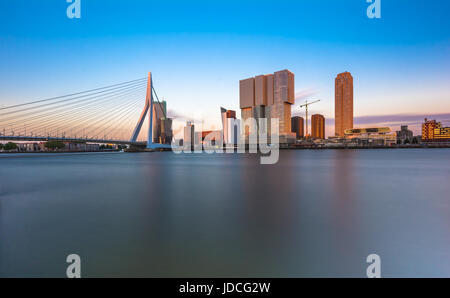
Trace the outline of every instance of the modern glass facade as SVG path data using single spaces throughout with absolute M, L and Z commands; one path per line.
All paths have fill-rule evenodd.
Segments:
M 311 137 L 315 139 L 325 139 L 325 119 L 324 115 L 316 114 L 311 116 Z

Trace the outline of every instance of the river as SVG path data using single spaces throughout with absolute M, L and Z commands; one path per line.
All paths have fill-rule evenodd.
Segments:
M 366 256 L 376 253 L 382 258 L 382 277 L 450 277 L 450 149 L 399 149 L 395 150 L 314 150 L 282 151 L 277 165 L 260 165 L 258 156 L 249 154 L 221 154 L 125 153 L 49 154 L 0 154 L 0 277 L 66 277 L 66 256 L 77 253 L 81 259 L 82 277 L 366 277 Z

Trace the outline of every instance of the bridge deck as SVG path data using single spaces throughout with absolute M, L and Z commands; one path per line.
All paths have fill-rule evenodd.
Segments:
M 82 142 L 93 143 L 110 144 L 125 145 L 146 146 L 148 142 L 133 142 L 125 140 L 114 140 L 94 139 L 72 138 L 49 137 L 35 136 L 37 137 L 27 136 L 0 136 L 0 141 L 49 141 L 72 142 Z

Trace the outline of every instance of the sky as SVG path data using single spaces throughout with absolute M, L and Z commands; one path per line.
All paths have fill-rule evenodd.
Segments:
M 132 80 L 143 77 L 151 71 L 158 94 L 167 100 L 170 113 L 182 119 L 203 120 L 210 129 L 220 129 L 219 106 L 239 111 L 239 80 L 288 68 L 294 73 L 297 102 L 292 108 L 292 115 L 304 115 L 299 106 L 306 98 L 321 99 L 320 103 L 311 106 L 311 113 L 321 113 L 326 117 L 327 135 L 334 135 L 334 79 L 339 72 L 350 71 L 354 78 L 354 100 L 355 122 L 358 127 L 388 125 L 395 129 L 402 123 L 410 124 L 417 134 L 420 122 L 426 117 L 450 123 L 450 1 L 400 0 L 381 0 L 381 19 L 368 19 L 366 12 L 369 3 L 364 0 L 279 0 L 275 1 L 231 0 L 193 0 L 189 1 L 167 0 L 81 0 L 81 19 L 69 19 L 65 13 L 69 4 L 64 0 L 1 0 L 0 5 L 0 106 L 32 101 Z

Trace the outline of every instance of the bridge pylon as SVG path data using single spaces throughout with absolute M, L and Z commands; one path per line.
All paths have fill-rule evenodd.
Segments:
M 145 105 L 137 124 L 133 132 L 132 136 L 130 140 L 131 143 L 135 143 L 140 133 L 147 114 L 149 114 L 148 136 L 147 143 L 147 149 L 170 148 L 170 145 L 158 144 L 153 142 L 153 122 L 154 112 L 153 105 L 154 101 L 153 95 L 154 91 L 152 78 L 152 74 L 150 71 L 148 74 L 147 90 L 146 92 Z

